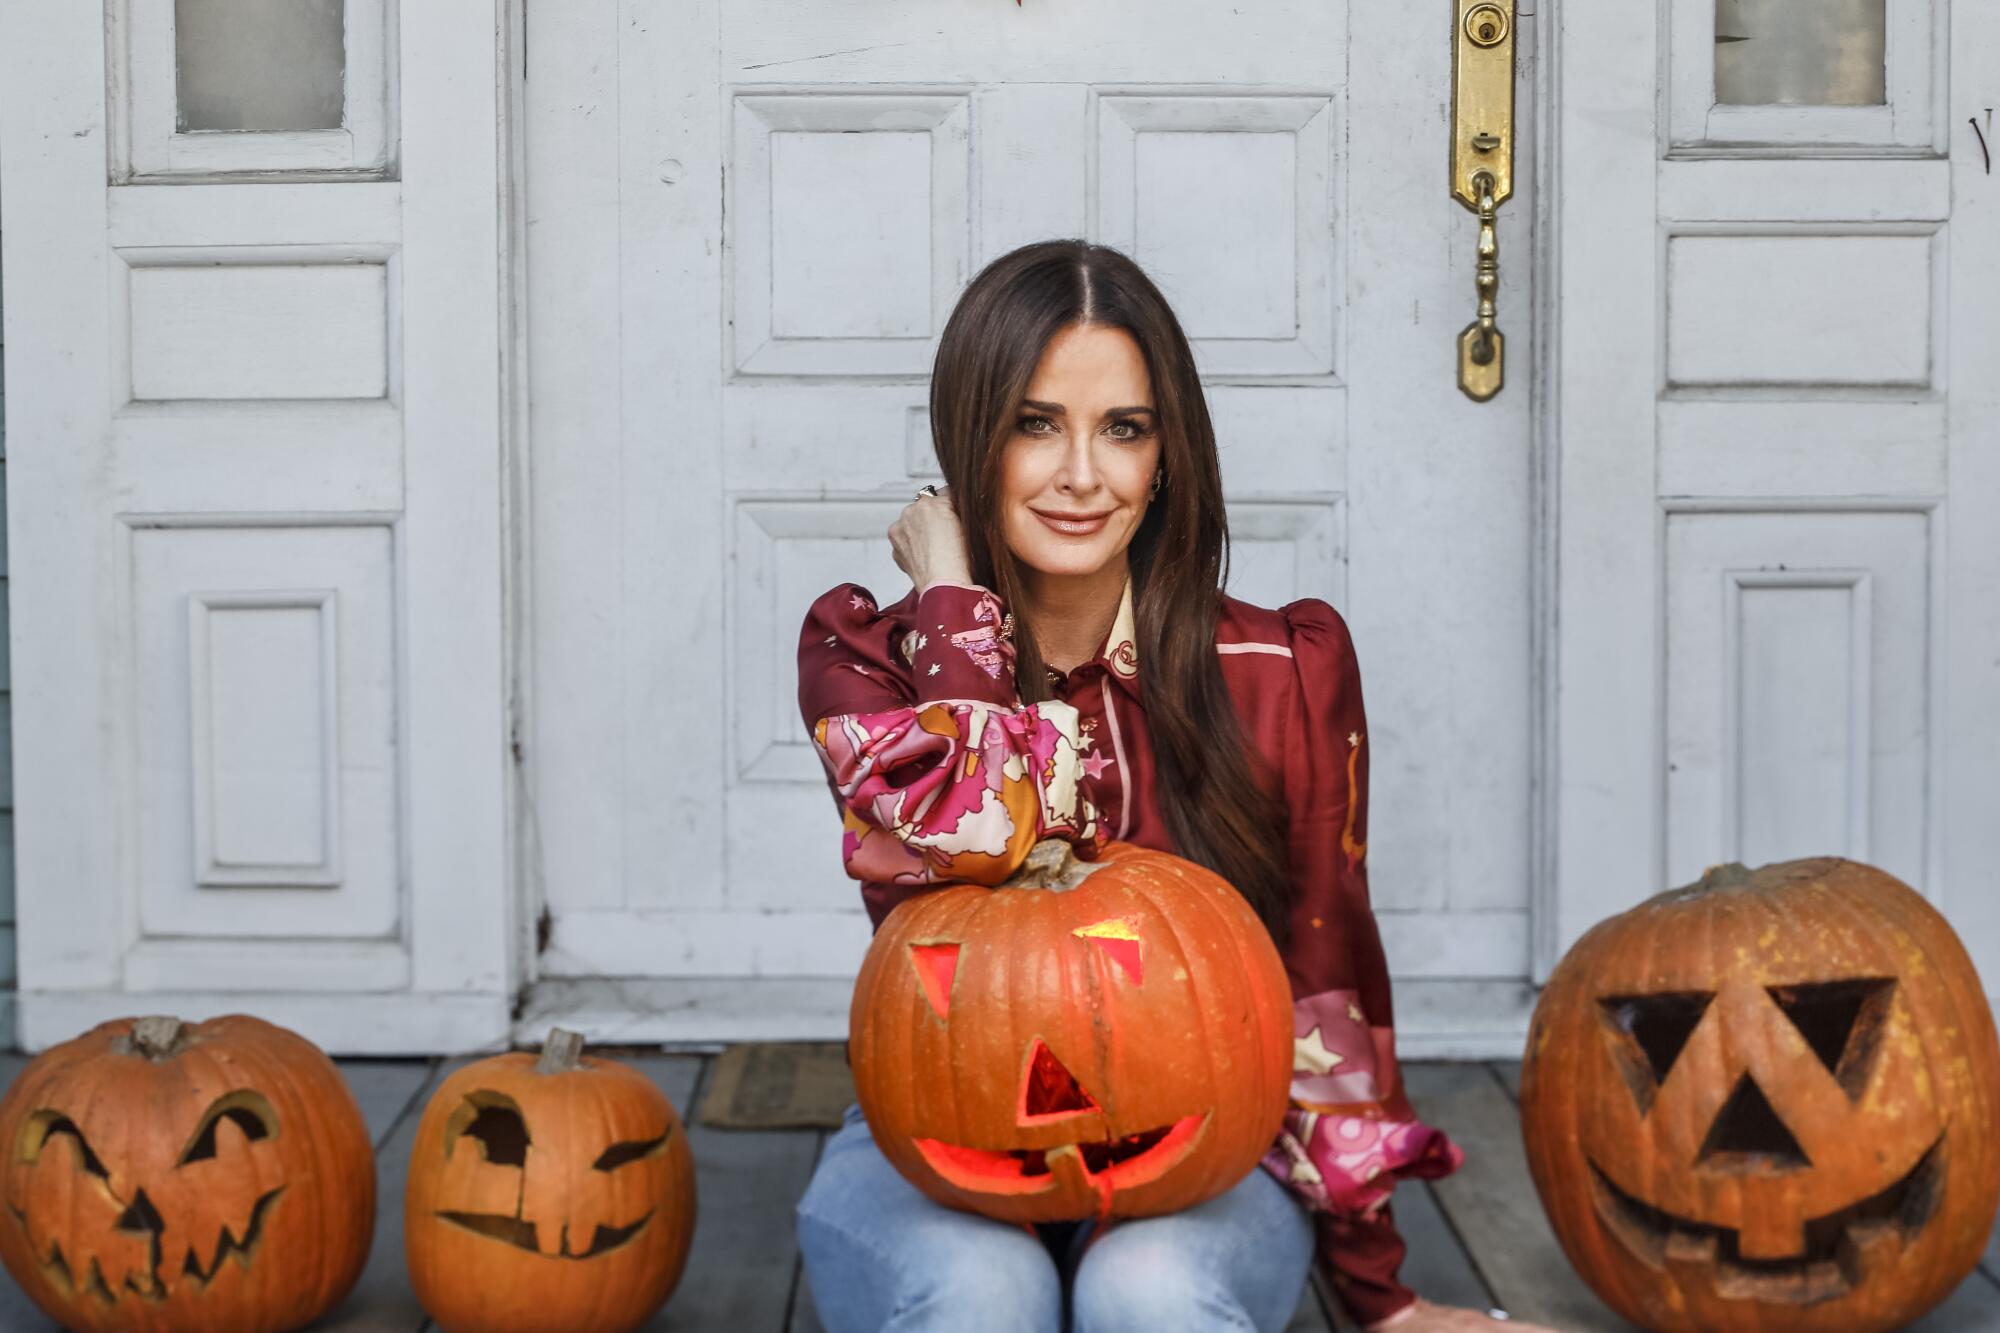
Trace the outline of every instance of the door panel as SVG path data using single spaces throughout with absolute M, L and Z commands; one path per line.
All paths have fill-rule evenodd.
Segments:
M 1661 11 L 1593 7 L 1571 12 L 1560 42 L 1565 73 L 1557 248 L 1566 277 L 1558 310 L 1560 568 L 1557 731 L 1552 741 L 1558 907 L 1536 949 L 1539 972 L 1596 919 L 1720 862 L 1834 853 L 1874 862 L 1912 884 L 1948 915 L 1992 984 L 2000 972 L 2000 908 L 1988 887 L 2000 831 L 1989 813 L 2000 790 L 2000 538 L 1989 516 L 2000 509 L 2000 392 L 1987 370 L 2000 350 L 2000 263 L 1980 241 L 2000 200 L 1990 168 L 1989 83 L 2000 22 L 1990 7 L 1933 0 L 1828 6 L 1747 6 L 1676 0 Z
M 289 31 L 326 79 L 305 101 L 263 84 L 273 32 L 256 23 L 178 43 L 172 0 L 123 0 L 109 6 L 14 7 L 0 21 L 9 323 L 13 672 L 27 698 L 17 726 L 22 1040 L 36 1047 L 133 1008 L 200 1016 L 248 1008 L 339 1050 L 425 1050 L 487 1042 L 505 1030 L 510 960 L 501 581 L 500 33 L 492 0 L 322 3 Z M 219 129 L 234 86 L 247 121 Z M 222 5 L 179 7 L 228 28 Z M 424 73 L 400 98 L 398 64 Z
M 1531 235 L 1526 208 L 1504 211 L 1503 322 L 1517 350 L 1515 390 L 1481 407 L 1455 388 L 1455 338 L 1473 312 L 1476 224 L 1447 191 L 1450 22 L 1393 7 L 1298 4 L 1222 9 L 1193 2 L 1072 7 L 862 5 L 837 12 L 773 3 L 693 3 L 662 12 L 623 0 L 529 9 L 528 148 L 534 473 L 533 878 L 553 918 L 543 977 L 687 978 L 686 986 L 609 987 L 578 1003 L 625 1036 L 727 1034 L 714 978 L 794 1008 L 758 1019 L 795 1033 L 844 1031 L 845 985 L 868 939 L 856 892 L 834 857 L 835 815 L 795 714 L 795 635 L 809 599 L 838 580 L 856 579 L 890 601 L 903 591 L 883 531 L 918 483 L 932 476 L 926 379 L 942 322 L 973 272 L 1000 253 L 1044 236 L 1088 236 L 1132 252 L 1163 287 L 1194 343 L 1220 437 L 1235 547 L 1231 590 L 1270 606 L 1307 594 L 1331 599 L 1356 630 L 1374 733 L 1371 868 L 1393 962 L 1415 985 L 1404 1030 L 1443 1049 L 1527 969 Z M 1532 115 L 1522 115 L 1517 173 L 1532 181 Z

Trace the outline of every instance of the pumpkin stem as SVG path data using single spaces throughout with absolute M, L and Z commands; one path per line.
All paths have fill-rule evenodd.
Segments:
M 1105 867 L 1100 863 L 1087 862 L 1076 858 L 1071 842 L 1061 838 L 1047 838 L 1039 841 L 1030 849 L 1020 866 L 1000 887 L 1063 890 L 1075 888 L 1085 877 Z
M 538 1074 L 549 1075 L 575 1071 L 581 1067 L 580 1057 L 584 1044 L 583 1035 L 554 1027 L 550 1032 L 534 1070 Z
M 1750 879 L 1752 872 L 1740 862 L 1728 862 L 1710 866 L 1705 871 L 1696 887 L 1699 891 L 1704 892 L 1739 886 Z
M 187 1027 L 182 1020 L 172 1016 L 146 1016 L 134 1020 L 128 1038 L 130 1051 L 154 1061 L 163 1061 L 176 1055 L 186 1048 Z

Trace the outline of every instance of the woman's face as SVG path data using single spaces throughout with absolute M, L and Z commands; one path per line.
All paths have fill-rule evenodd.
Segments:
M 1145 514 L 1161 446 L 1149 378 L 1138 344 L 1126 330 L 1099 325 L 1075 324 L 1058 331 L 1044 347 L 1003 453 L 1001 499 L 1004 536 L 1011 552 L 1022 564 L 1046 576 L 1092 575 L 1123 555 Z

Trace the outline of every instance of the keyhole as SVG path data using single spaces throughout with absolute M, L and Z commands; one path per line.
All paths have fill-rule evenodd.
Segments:
M 1465 32 L 1475 45 L 1482 47 L 1493 47 L 1506 37 L 1508 20 L 1505 11 L 1495 4 L 1485 3 L 1477 6 L 1467 13 L 1465 21 Z

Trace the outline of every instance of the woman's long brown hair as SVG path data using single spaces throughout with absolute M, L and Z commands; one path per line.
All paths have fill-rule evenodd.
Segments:
M 994 590 L 1015 617 L 1016 686 L 1024 704 L 1052 697 L 1020 568 L 1004 539 L 1000 501 L 1002 454 L 1045 346 L 1060 329 L 1082 323 L 1121 328 L 1136 340 L 1149 374 L 1159 426 L 1164 483 L 1129 545 L 1143 702 L 1153 746 L 1160 807 L 1179 855 L 1211 868 L 1237 888 L 1282 947 L 1288 936 L 1291 893 L 1284 806 L 1260 787 L 1223 677 L 1214 639 L 1229 542 L 1213 428 L 1189 344 L 1167 301 L 1135 262 L 1118 250 L 1076 238 L 1031 243 L 995 259 L 971 281 L 943 330 L 929 391 L 933 445 L 963 523 L 973 579 Z

